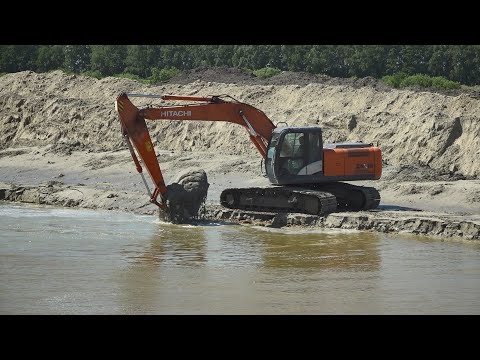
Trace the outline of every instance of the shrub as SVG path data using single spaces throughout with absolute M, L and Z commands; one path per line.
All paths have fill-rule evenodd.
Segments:
M 461 86 L 461 84 L 457 82 L 449 80 L 443 77 L 439 76 L 440 77 L 433 77 L 432 80 L 432 87 L 436 88 L 451 89 L 459 89 Z
M 166 81 L 172 78 L 181 72 L 180 71 L 180 70 L 174 67 L 169 67 L 171 68 L 162 68 L 164 69 L 154 68 L 152 70 L 152 74 L 149 78 L 149 82 L 152 84 L 156 84 L 162 82 L 162 81 Z
M 387 75 L 382 78 L 382 82 L 383 81 L 387 84 L 395 88 L 399 88 L 400 87 L 403 80 L 408 76 L 407 74 L 402 72 L 399 72 L 392 75 Z
M 432 80 L 430 76 L 421 74 L 414 74 L 416 75 L 409 76 L 405 78 L 401 81 L 400 87 L 405 88 L 403 87 L 418 86 L 425 88 L 428 88 L 432 86 Z
M 440 76 L 434 77 L 428 75 L 422 74 L 408 75 L 404 73 L 394 73 L 396 74 L 384 76 L 382 79 L 385 83 L 393 87 L 398 88 L 403 88 L 407 87 L 418 86 L 424 88 L 449 89 L 457 89 L 461 87 L 460 83 L 452 81 Z
M 88 70 L 84 72 L 80 75 L 92 77 L 99 79 L 100 79 L 104 77 L 99 70 Z
M 263 68 L 256 70 L 254 70 L 253 73 L 254 75 L 260 78 L 268 78 L 276 75 L 282 72 L 281 71 L 281 70 L 276 68 L 266 67 L 267 68 Z
M 128 73 L 122 73 L 120 74 L 115 74 L 114 77 L 125 78 L 141 82 L 141 83 L 148 84 L 149 82 L 149 80 L 141 78 L 140 76 L 134 74 Z

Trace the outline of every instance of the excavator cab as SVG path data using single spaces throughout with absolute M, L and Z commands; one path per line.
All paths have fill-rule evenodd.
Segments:
M 304 127 L 294 128 L 284 127 L 274 129 L 267 151 L 265 163 L 266 173 L 271 183 L 279 185 L 291 184 L 319 183 L 323 177 L 323 151 L 322 130 L 318 127 Z
M 314 184 L 327 183 L 339 181 L 364 180 L 375 180 L 381 177 L 381 152 L 378 147 L 360 142 L 350 142 L 331 144 L 323 144 L 322 131 L 320 127 L 311 126 L 294 128 L 286 127 L 278 127 L 273 130 L 271 139 L 268 145 L 265 163 L 266 173 L 271 183 L 277 185 Z

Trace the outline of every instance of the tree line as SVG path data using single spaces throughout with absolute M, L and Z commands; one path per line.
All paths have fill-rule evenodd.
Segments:
M 28 70 L 43 72 L 60 69 L 72 73 L 90 73 L 99 77 L 126 74 L 143 79 L 149 78 L 162 70 L 185 70 L 203 66 L 221 66 L 236 67 L 252 71 L 265 68 L 292 71 L 300 71 L 337 77 L 361 77 L 370 76 L 378 78 L 399 73 L 408 75 L 423 74 L 435 77 L 441 77 L 467 85 L 480 85 L 480 45 L 0 45 L 0 74 Z

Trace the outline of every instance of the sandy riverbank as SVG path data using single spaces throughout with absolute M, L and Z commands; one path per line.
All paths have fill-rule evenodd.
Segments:
M 320 228 L 333 228 L 354 229 L 387 232 L 403 232 L 452 238 L 480 239 L 480 216 L 477 211 L 477 200 L 473 199 L 480 191 L 480 180 L 436 181 L 414 182 L 383 179 L 376 184 L 381 190 L 382 200 L 378 210 L 353 213 L 335 213 L 325 217 L 297 214 L 282 215 L 232 211 L 218 206 L 220 193 L 224 188 L 240 186 L 262 186 L 268 184 L 267 180 L 255 171 L 255 157 L 236 172 L 226 170 L 226 164 L 243 164 L 244 158 L 240 156 L 215 155 L 203 153 L 183 153 L 164 152 L 162 164 L 167 183 L 176 176 L 179 170 L 190 167 L 199 167 L 206 170 L 210 186 L 207 201 L 207 216 L 212 219 L 276 227 L 289 226 L 314 226 Z M 129 155 L 128 151 L 124 150 L 99 153 L 76 151 L 67 156 L 50 153 L 47 148 L 17 148 L 15 154 L 8 150 L 0 151 L 0 199 L 50 205 L 96 209 L 116 210 L 157 216 L 157 207 L 148 201 L 149 197 Z
M 352 228 L 380 231 L 400 231 L 477 240 L 480 235 L 480 101 L 476 94 L 464 93 L 447 94 L 421 91 L 391 89 L 373 81 L 329 81 L 284 74 L 262 81 L 233 72 L 217 70 L 215 79 L 208 78 L 208 72 L 190 74 L 159 86 L 149 86 L 127 79 L 108 78 L 100 80 L 55 72 L 44 74 L 25 72 L 0 76 L 0 199 L 96 209 L 108 209 L 156 215 L 156 207 L 148 202 L 148 195 L 121 138 L 120 129 L 113 105 L 115 97 L 122 91 L 164 94 L 204 95 L 227 94 L 262 109 L 274 122 L 286 121 L 291 125 L 321 125 L 327 142 L 362 140 L 378 144 L 383 149 L 384 171 L 381 181 L 364 183 L 379 188 L 382 198 L 379 210 L 352 214 L 332 214 L 325 218 L 314 218 L 296 215 L 264 218 L 263 224 L 276 226 L 295 225 Z M 267 179 L 261 176 L 260 157 L 249 141 L 244 129 L 234 124 L 163 121 L 148 123 L 167 185 L 182 169 L 198 166 L 206 171 L 210 185 L 207 201 L 210 216 L 221 219 L 251 223 L 260 221 L 258 216 L 218 210 L 219 193 L 226 187 L 268 185 Z M 135 99 L 136 106 L 159 105 L 145 99 Z

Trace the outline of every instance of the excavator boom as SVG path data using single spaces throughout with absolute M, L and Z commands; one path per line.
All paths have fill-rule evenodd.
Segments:
M 138 171 L 143 176 L 140 164 L 132 147 L 132 143 L 145 166 L 154 184 L 155 189 L 149 200 L 160 207 L 164 207 L 164 198 L 167 190 L 164 180 L 146 124 L 144 120 L 175 120 L 184 121 L 188 120 L 203 121 L 221 121 L 234 123 L 245 127 L 249 134 L 250 139 L 261 155 L 265 158 L 268 143 L 275 126 L 263 112 L 247 104 L 236 101 L 228 103 L 217 96 L 204 97 L 167 95 L 161 96 L 143 95 L 149 97 L 159 97 L 163 100 L 179 100 L 195 102 L 202 102 L 202 104 L 192 104 L 176 106 L 164 106 L 156 108 L 149 108 L 139 109 L 129 100 L 129 94 L 123 93 L 117 97 L 115 104 L 122 127 L 122 131 Z M 143 96 L 140 94 L 130 94 L 130 96 Z M 159 195 L 162 202 L 156 202 Z

